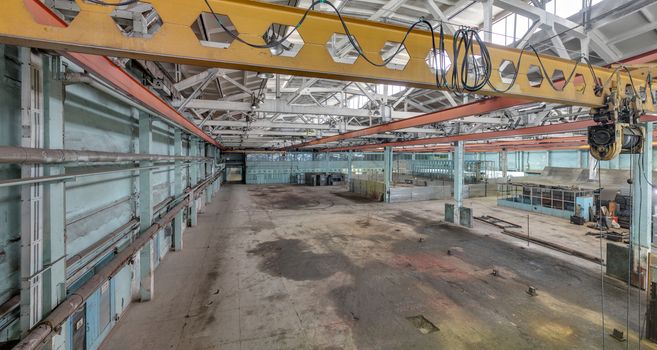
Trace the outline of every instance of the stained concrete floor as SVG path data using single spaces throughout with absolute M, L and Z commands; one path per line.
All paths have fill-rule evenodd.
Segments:
M 437 201 L 392 204 L 375 203 L 338 193 L 343 189 L 326 187 L 229 185 L 225 187 L 199 217 L 199 226 L 186 230 L 184 250 L 168 254 L 156 273 L 154 300 L 132 304 L 104 343 L 102 349 L 492 349 L 603 349 L 624 349 L 626 345 L 608 336 L 614 327 L 625 331 L 627 293 L 622 282 L 605 278 L 605 330 L 601 329 L 600 266 L 503 235 L 497 228 L 478 222 L 473 230 L 440 223 L 445 203 Z M 598 241 L 563 220 L 532 214 L 532 234 L 599 252 Z M 491 199 L 473 199 L 468 201 L 475 209 L 475 215 L 488 214 L 525 221 L 527 213 L 490 205 Z M 631 290 L 629 348 L 637 348 L 638 292 Z M 425 334 L 406 318 L 421 315 L 439 330 Z M 538 288 L 538 296 L 526 294 L 528 285 Z M 644 340 L 641 345 L 648 350 L 657 346 Z

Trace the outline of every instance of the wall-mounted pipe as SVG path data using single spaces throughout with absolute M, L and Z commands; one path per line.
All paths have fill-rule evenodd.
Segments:
M 216 174 L 202 182 L 191 192 L 191 197 L 187 195 L 174 207 L 144 232 L 129 246 L 117 254 L 108 264 L 103 267 L 74 293 L 70 295 L 60 304 L 43 320 L 30 330 L 26 337 L 21 340 L 13 349 L 18 350 L 35 350 L 40 348 L 53 334 L 61 329 L 61 325 L 104 283 L 113 276 L 127 263 L 131 262 L 133 257 L 161 230 L 175 218 L 176 214 L 185 208 L 193 198 L 204 190 L 222 174 L 221 169 Z
M 134 229 L 139 223 L 139 218 L 133 218 L 125 224 L 108 234 L 100 240 L 76 254 L 70 257 L 66 261 L 66 266 L 68 267 L 72 265 L 86 257 L 92 252 L 118 236 L 124 233 L 130 229 Z M 74 273 L 78 271 L 73 271 L 71 275 L 76 274 Z
M 132 167 L 114 170 L 100 171 L 94 171 L 79 173 L 68 175 L 60 175 L 36 177 L 24 178 L 18 179 L 0 180 L 0 188 L 4 187 L 8 187 L 41 183 L 63 181 L 77 181 L 78 178 L 90 176 L 104 175 L 108 174 L 126 172 L 144 170 L 153 170 L 165 167 L 173 167 L 173 164 L 164 164 L 160 165 L 156 165 L 147 167 Z M 182 166 L 187 167 L 192 165 L 191 163 L 186 163 Z
M 71 175 L 58 175 L 27 178 L 4 180 L 0 180 L 0 188 L 5 187 L 9 187 L 21 185 L 26 185 L 40 183 L 62 181 L 75 181 L 81 177 L 101 175 L 131 171 L 148 170 L 153 170 L 163 166 L 151 166 L 147 167 L 134 167 L 115 170 L 101 171 L 94 171 Z
M 7 164 L 45 164 L 68 163 L 81 163 L 104 162 L 110 163 L 144 161 L 212 161 L 213 158 L 186 156 L 175 156 L 151 154 L 120 153 L 118 152 L 84 151 L 56 149 L 27 148 L 23 147 L 0 146 L 0 163 Z

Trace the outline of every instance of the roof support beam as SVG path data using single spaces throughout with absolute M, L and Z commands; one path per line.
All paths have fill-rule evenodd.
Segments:
M 361 137 L 367 135 L 383 133 L 404 128 L 415 127 L 435 123 L 443 122 L 468 116 L 484 114 L 489 112 L 522 104 L 529 102 L 525 100 L 506 98 L 492 98 L 469 103 L 435 112 L 426 114 L 411 118 L 395 121 L 381 125 L 373 126 L 359 131 L 349 132 L 340 135 L 328 137 L 291 146 L 287 149 L 312 146 L 352 138 Z
M 253 110 L 253 103 L 222 100 L 218 101 L 210 100 L 191 100 L 187 105 L 188 108 L 216 110 L 243 111 L 245 112 L 254 110 L 257 112 L 271 113 L 290 114 L 325 115 L 355 117 L 368 117 L 371 116 L 370 110 L 322 106 L 298 105 L 292 105 L 280 100 L 265 100 Z M 393 111 L 393 118 L 401 119 L 417 116 L 417 113 L 396 111 Z M 181 102 L 176 102 L 174 106 L 178 105 Z
M 191 101 L 200 95 L 210 83 L 217 76 L 218 72 L 216 69 L 213 73 L 208 74 L 199 86 L 197 86 L 195 90 L 184 100 L 182 104 L 177 107 L 177 109 L 179 112 L 185 109 L 189 103 Z
M 556 30 L 555 24 L 567 31 L 567 35 L 572 35 L 579 39 L 589 36 L 591 39 L 591 48 L 602 58 L 608 63 L 615 62 L 620 58 L 618 53 L 614 52 L 607 44 L 606 39 L 598 30 L 584 31 L 579 24 L 558 16 L 538 7 L 532 6 L 525 2 L 518 0 L 495 0 L 495 6 L 514 12 L 529 18 L 535 21 L 540 21 L 542 27 L 548 30 Z
M 386 3 L 378 10 L 371 16 L 368 18 L 371 20 L 377 20 L 380 18 L 384 18 L 389 16 L 395 12 L 398 8 L 406 2 L 406 0 L 390 0 Z
M 458 141 L 486 140 L 491 139 L 521 136 L 525 136 L 549 134 L 554 134 L 584 130 L 588 127 L 597 124 L 592 120 L 582 120 L 573 122 L 506 130 L 478 133 L 454 135 L 452 136 L 436 137 L 396 142 L 386 143 L 370 144 L 346 147 L 332 148 L 326 149 L 326 151 L 338 151 L 353 150 L 374 149 L 386 146 L 397 147 L 440 144 Z M 653 122 L 657 121 L 657 115 L 645 115 L 640 118 L 641 122 Z
M 445 22 L 449 22 L 449 19 L 443 12 L 435 2 L 434 0 L 425 0 L 427 5 L 426 8 L 434 19 Z M 448 23 L 443 23 L 443 27 L 447 33 L 452 34 L 455 32 L 454 26 Z
M 177 90 L 181 91 L 194 86 L 203 82 L 208 76 L 212 75 L 216 75 L 217 69 L 213 68 L 194 75 L 185 79 L 184 79 L 179 82 L 174 84 L 174 86 Z
M 278 136 L 303 137 L 312 137 L 315 135 L 311 132 L 303 131 L 283 131 L 263 130 L 257 129 L 255 130 L 250 130 L 246 131 L 238 130 L 217 130 L 212 133 L 215 135 L 233 135 L 237 136 L 244 135 L 255 135 Z M 369 138 L 377 138 L 390 139 L 398 137 L 394 135 L 370 135 Z M 327 135 L 331 135 L 336 133 L 327 133 L 323 132 L 322 134 Z
M 207 121 L 204 125 L 211 126 L 227 127 L 248 128 L 280 128 L 289 129 L 330 130 L 338 130 L 339 126 L 333 126 L 326 124 L 310 124 L 312 123 L 304 124 L 296 123 L 274 122 L 267 120 L 259 120 L 252 122 L 228 120 L 220 120 L 216 121 Z M 441 133 L 443 132 L 435 129 L 411 128 L 401 129 L 395 131 L 399 132 L 406 132 L 417 133 L 434 134 Z M 345 129 L 354 131 L 364 129 L 367 127 L 351 125 L 347 125 Z
M 422 145 L 431 145 L 462 141 L 482 140 L 509 137 L 535 135 L 559 133 L 573 131 L 583 130 L 596 123 L 591 120 L 558 124 L 524 128 L 479 133 L 455 135 L 451 136 L 427 138 L 405 141 L 380 144 L 371 144 L 347 147 L 331 148 L 325 151 L 337 151 L 354 150 L 375 149 L 385 146 L 398 147 L 402 147 Z

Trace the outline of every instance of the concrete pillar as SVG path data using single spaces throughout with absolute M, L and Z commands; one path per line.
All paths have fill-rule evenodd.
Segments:
M 153 224 L 153 178 L 152 169 L 143 169 L 139 171 L 139 204 L 140 226 L 140 233 L 145 231 Z M 154 254 L 153 239 L 140 250 L 140 291 L 139 295 L 141 301 L 147 301 L 151 300 L 153 296 L 154 280 L 154 267 L 153 260 Z M 152 149 L 152 121 L 150 116 L 133 109 L 133 115 L 139 117 L 139 152 L 143 154 L 151 153 Z M 152 166 L 152 162 L 142 162 L 139 166 L 144 167 Z
M 589 174 L 588 181 L 592 182 L 593 181 L 597 181 L 598 179 L 598 160 L 593 157 L 589 151 L 588 156 L 588 162 Z
M 454 188 L 455 210 L 455 219 L 459 218 L 458 217 L 458 210 L 463 204 L 464 175 L 464 141 L 456 141 L 454 149 L 453 174 Z M 457 219 L 456 222 L 460 222 Z
M 348 152 L 348 163 L 347 178 L 347 182 L 348 186 L 350 186 L 352 178 L 352 173 L 353 157 L 353 153 L 350 149 Z
M 216 149 L 215 158 L 215 162 L 218 163 L 219 166 L 221 166 L 221 151 L 218 149 Z M 222 182 L 223 176 L 221 176 L 217 179 L 216 184 L 216 192 L 218 192 L 220 190 Z M 224 172 L 225 174 L 225 170 L 224 168 Z
M 214 172 L 214 163 L 213 161 L 211 162 L 205 162 L 205 178 L 210 177 Z M 213 184 L 211 184 L 206 188 L 205 192 L 206 200 L 206 206 L 211 202 L 212 196 L 212 188 Z M 204 148 L 205 152 L 204 156 L 207 157 L 211 157 L 213 151 L 212 146 L 206 143 L 204 143 L 205 147 Z
M 505 148 L 500 153 L 500 157 L 499 161 L 500 165 L 501 177 L 506 179 L 508 175 L 508 152 Z
M 553 166 L 552 157 L 552 151 L 548 150 L 546 152 L 546 166 L 549 167 Z
M 483 14 L 484 20 L 483 25 L 483 29 L 484 41 L 489 43 L 492 42 L 492 36 L 493 14 L 493 0 L 482 0 Z
M 384 200 L 386 203 L 390 203 L 390 190 L 392 185 L 393 153 L 392 147 L 384 147 L 384 189 L 385 191 L 384 196 Z
M 184 211 L 180 210 L 176 215 L 173 221 L 173 247 L 174 251 L 180 251 L 183 247 L 183 235 L 184 225 L 183 218 Z M 183 186 L 182 161 L 178 160 L 175 162 L 174 175 L 174 195 L 177 199 L 183 194 Z M 174 135 L 174 156 L 182 156 L 182 132 L 180 128 L 175 128 Z
M 198 216 L 197 200 L 192 196 L 189 209 L 190 213 L 189 217 L 190 219 L 189 226 L 196 226 L 197 222 Z M 191 186 L 193 187 L 197 185 L 199 181 L 199 162 L 195 161 L 190 165 L 190 178 Z M 194 136 L 191 136 L 190 145 L 190 156 L 198 156 L 199 154 L 198 138 Z
M 642 154 L 631 156 L 632 160 L 631 164 L 632 168 L 632 210 L 630 234 L 633 261 L 632 272 L 636 274 L 647 271 L 647 257 L 650 250 L 652 238 L 652 202 L 653 190 L 651 185 L 652 181 L 652 140 L 653 126 L 651 122 L 643 124 L 646 130 Z

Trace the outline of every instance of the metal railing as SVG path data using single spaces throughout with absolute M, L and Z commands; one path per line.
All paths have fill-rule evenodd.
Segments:
M 527 184 L 499 183 L 497 187 L 498 200 L 502 200 L 535 206 L 566 211 L 575 212 L 576 205 L 576 201 L 578 197 L 592 196 L 593 190 L 582 190 L 562 188 L 550 186 L 544 186 L 536 184 Z

